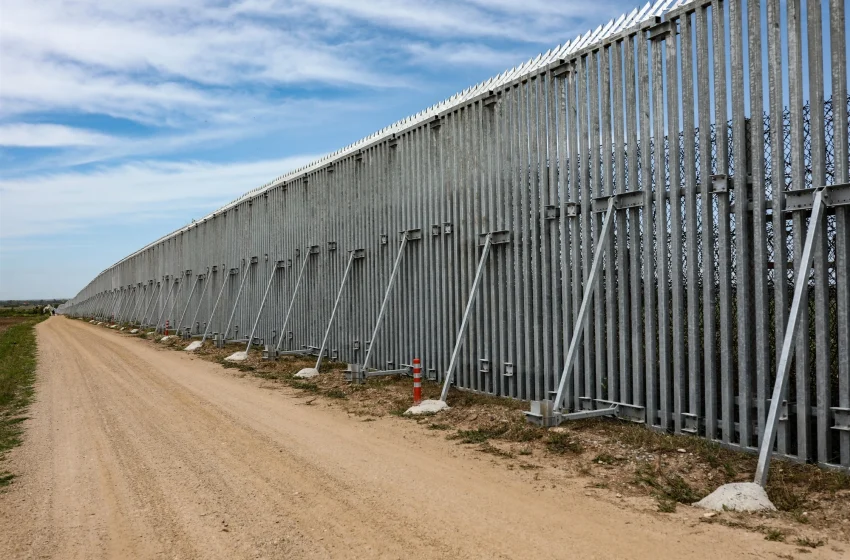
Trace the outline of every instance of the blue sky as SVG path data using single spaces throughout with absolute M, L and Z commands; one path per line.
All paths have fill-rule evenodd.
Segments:
M 109 3 L 101 0 L 3 0 L 0 10 L 0 299 L 71 297 L 101 270 L 146 244 L 291 169 L 352 142 L 636 7 L 637 1 L 607 0 L 142 0 Z

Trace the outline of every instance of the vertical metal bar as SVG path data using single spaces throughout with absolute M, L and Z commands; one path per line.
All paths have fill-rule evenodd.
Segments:
M 698 420 L 702 415 L 701 404 L 702 374 L 699 314 L 699 286 L 701 275 L 706 265 L 700 266 L 698 259 L 698 229 L 697 200 L 698 188 L 696 162 L 695 129 L 694 61 L 693 52 L 694 47 L 692 14 L 686 14 L 680 21 L 680 31 L 682 75 L 681 80 L 682 94 L 684 158 L 684 197 L 685 201 L 687 284 L 686 295 L 687 299 L 688 375 L 687 411 L 697 420 L 697 426 L 690 428 L 699 434 Z
M 798 331 L 801 326 L 800 320 L 807 297 L 807 286 L 812 266 L 814 245 L 818 232 L 818 228 L 823 218 L 824 207 L 823 200 L 823 191 L 820 189 L 815 192 L 811 217 L 794 286 L 794 292 L 789 320 L 782 342 L 780 357 L 769 409 L 764 438 L 759 449 L 759 457 L 754 482 L 762 486 L 766 485 L 768 477 L 780 407 L 785 396 L 791 364 L 795 349 L 795 343 L 799 335 Z
M 829 292 L 827 230 L 827 218 L 817 224 L 814 251 L 814 310 L 813 319 L 815 323 L 816 400 L 817 460 L 822 463 L 828 462 L 832 456 L 831 419 L 831 403 L 832 399 L 830 373 L 831 365 L 831 352 L 829 336 L 829 315 L 828 302 Z M 823 44 L 822 30 L 821 1 L 808 0 L 807 5 L 807 19 L 809 86 L 811 169 L 812 186 L 818 187 L 826 184 L 826 149 L 825 144 Z M 841 104 L 842 99 L 833 101 Z
M 666 52 L 667 132 L 669 148 L 668 155 L 669 209 L 670 215 L 669 230 L 671 238 L 670 243 L 671 258 L 670 267 L 671 293 L 671 307 L 669 311 L 672 320 L 671 343 L 673 366 L 672 373 L 673 423 L 676 434 L 682 432 L 686 384 L 684 378 L 686 365 L 685 354 L 685 309 L 683 288 L 682 207 L 681 189 L 680 138 L 679 109 L 681 86 L 679 80 L 677 42 L 675 33 L 671 33 L 665 41 Z M 681 19 L 677 18 L 671 20 L 672 30 L 676 29 Z
M 231 275 L 229 271 L 225 272 L 223 271 L 224 277 L 221 288 L 216 299 L 212 309 L 203 334 L 201 342 L 203 344 L 212 325 L 213 319 L 219 303 L 223 293 L 228 283 L 229 279 Z
M 773 208 L 778 210 L 773 212 L 774 283 L 774 307 L 775 313 L 774 326 L 775 340 L 781 340 L 787 324 L 789 304 L 787 287 L 788 259 L 786 226 L 787 220 L 783 212 L 779 211 L 785 205 L 785 159 L 783 84 L 782 68 L 783 64 L 781 16 L 780 0 L 767 0 L 767 20 L 768 66 L 771 143 L 771 175 Z M 787 454 L 790 442 L 790 434 L 786 422 L 779 426 L 777 432 L 777 449 L 780 454 Z M 774 360 L 778 363 L 781 351 L 781 347 L 777 343 Z
M 724 443 L 734 443 L 734 372 L 731 323 L 733 304 L 731 290 L 731 238 L 729 216 L 731 215 L 730 196 L 728 192 L 717 194 L 718 206 L 718 217 L 719 289 L 720 305 L 719 312 L 721 353 L 720 351 L 722 428 Z M 716 171 L 718 175 L 729 175 L 728 152 L 728 130 L 727 89 L 726 80 L 727 70 L 725 40 L 725 24 L 724 1 L 716 0 L 712 3 L 712 20 L 714 67 L 714 93 L 717 160 Z
M 665 140 L 663 51 L 662 40 L 669 41 L 669 34 L 666 39 L 662 37 L 652 43 L 653 101 L 653 137 L 655 142 L 654 163 L 655 226 L 656 262 L 656 271 L 657 279 L 654 284 L 657 291 L 658 311 L 658 348 L 659 352 L 658 389 L 658 403 L 660 410 L 660 428 L 667 430 L 671 418 L 672 390 L 671 349 L 670 344 L 670 291 L 668 271 L 668 254 L 667 185 L 665 174 L 665 164 L 673 159 L 673 155 L 665 153 Z M 672 141 L 673 131 L 669 131 L 668 140 Z
M 839 184 L 850 182 L 848 154 L 848 124 L 847 105 L 844 101 L 847 97 L 846 22 L 845 18 L 846 0 L 829 0 L 830 27 L 833 128 L 833 139 L 834 181 Z M 850 408 L 850 209 L 838 208 L 836 214 L 836 261 L 837 317 L 838 407 Z M 850 432 L 842 431 L 839 434 L 839 461 L 842 466 L 850 468 Z
M 644 401 L 644 384 L 646 371 L 644 365 L 643 309 L 641 267 L 641 208 L 635 207 L 628 209 L 629 245 L 630 300 L 631 304 L 631 355 L 632 373 L 631 394 L 628 402 L 637 405 L 642 405 Z M 628 37 L 625 52 L 626 97 L 625 102 L 627 123 L 628 169 L 628 190 L 635 191 L 641 190 L 641 183 L 639 175 L 639 149 L 638 130 L 640 125 L 638 115 L 636 81 L 637 76 L 635 54 L 636 44 L 642 37 L 638 34 L 633 34 Z
M 734 157 L 736 262 L 735 269 L 737 323 L 738 381 L 738 420 L 739 442 L 742 447 L 752 447 L 752 374 L 754 353 L 753 328 L 754 305 L 752 289 L 753 266 L 752 240 L 752 220 L 749 208 L 750 194 L 748 171 L 747 133 L 744 103 L 745 96 L 744 75 L 744 51 L 742 2 L 729 2 L 730 48 L 732 115 L 732 133 Z M 761 92 L 750 92 L 751 96 Z
M 649 73 L 651 63 L 649 47 L 656 48 L 643 30 L 638 36 L 638 73 L 641 156 L 641 187 L 644 192 L 644 204 L 642 210 L 643 273 L 644 305 L 643 313 L 645 325 L 644 331 L 645 385 L 645 397 L 646 421 L 649 426 L 656 426 L 658 419 L 658 400 L 657 395 L 658 361 L 657 330 L 658 319 L 656 303 L 654 252 L 655 253 L 653 214 L 654 210 L 652 192 L 652 133 Z
M 806 168 L 804 149 L 804 115 L 802 47 L 802 19 L 800 0 L 788 0 L 787 5 L 788 79 L 791 137 L 790 141 L 791 163 L 791 189 L 796 190 L 804 188 Z M 809 306 L 801 308 L 800 323 L 797 339 L 795 376 L 796 380 L 795 396 L 797 411 L 797 457 L 806 461 L 811 456 L 812 442 L 810 437 L 811 415 L 811 405 L 810 376 L 811 366 L 809 320 Z M 803 252 L 803 233 L 805 229 L 805 217 L 799 213 L 793 215 L 794 233 L 794 253 L 795 267 L 804 265 L 800 260 Z
M 444 379 L 443 387 L 441 393 L 440 400 L 446 401 L 451 383 L 454 376 L 463 342 L 464 337 L 469 321 L 470 313 L 476 298 L 479 286 L 485 270 L 485 266 L 490 250 L 492 242 L 491 234 L 486 236 L 484 247 L 480 258 L 475 276 L 457 335 L 448 369 Z
M 753 225 L 754 306 L 755 312 L 755 358 L 757 417 L 757 445 L 761 443 L 766 415 L 768 372 L 771 362 L 768 325 L 769 302 L 768 295 L 767 242 L 767 223 L 765 163 L 765 139 L 763 128 L 764 100 L 763 90 L 762 61 L 763 53 L 761 35 L 761 0 L 748 0 L 748 23 L 749 81 L 750 101 L 749 166 L 752 177 Z M 739 260 L 739 266 L 747 262 Z
M 618 392 L 612 400 L 619 402 L 631 402 L 632 383 L 631 372 L 632 366 L 630 318 L 631 307 L 629 285 L 629 271 L 628 212 L 618 212 L 616 226 L 617 265 L 616 263 L 618 316 L 617 329 L 619 364 L 611 364 L 612 372 L 619 365 L 618 380 L 613 384 Z M 624 117 L 623 58 L 622 53 L 626 41 L 617 41 L 611 47 L 613 95 L 614 155 L 616 189 L 618 193 L 626 193 L 626 161 L 625 128 L 627 124 Z

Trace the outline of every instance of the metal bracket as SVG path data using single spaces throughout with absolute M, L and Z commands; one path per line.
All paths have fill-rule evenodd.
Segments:
M 734 180 L 727 175 L 723 174 L 713 175 L 710 177 L 711 181 L 711 194 L 720 194 L 728 192 L 734 188 Z
M 550 205 L 545 207 L 545 219 L 550 220 L 557 220 L 560 216 L 560 209 L 558 206 L 554 206 Z
M 386 234 L 381 234 L 380 237 L 380 243 L 382 246 L 388 244 L 388 235 Z
M 835 424 L 831 429 L 850 432 L 850 408 L 831 407 L 830 409 L 833 413 Z
M 814 193 L 819 190 L 823 191 L 822 197 L 825 206 L 832 207 L 850 205 L 850 184 L 833 184 L 818 188 L 812 188 L 789 191 L 785 193 L 785 212 L 791 212 L 799 210 L 809 210 L 812 208 Z
M 608 201 L 613 197 L 615 210 L 639 207 L 643 206 L 645 202 L 645 191 L 640 191 L 629 191 L 615 194 L 611 196 L 599 197 L 593 199 L 592 204 L 592 209 L 594 213 L 605 212 L 608 208 Z
M 670 21 L 663 21 L 649 28 L 649 40 L 652 41 L 664 39 L 673 31 Z
M 511 232 L 506 230 L 502 230 L 481 234 L 479 236 L 479 246 L 485 246 L 489 237 L 490 244 L 493 245 L 506 244 L 511 242 Z
M 580 212 L 580 204 L 576 202 L 568 202 L 564 204 L 566 211 L 566 217 L 578 217 Z
M 250 260 L 251 264 L 255 264 L 259 262 L 259 260 L 257 256 L 252 256 Z
M 442 231 L 442 227 L 438 224 L 435 224 L 431 226 L 431 233 L 432 237 L 438 237 L 440 236 Z
M 422 239 L 422 229 L 409 229 L 411 230 L 402 231 L 401 234 L 405 237 L 407 241 L 416 241 Z
M 688 413 L 682 413 L 682 417 L 684 425 L 682 429 L 683 432 L 692 434 L 696 435 L 699 433 L 700 421 L 698 416 L 694 414 Z
M 446 221 L 443 225 L 443 234 L 448 235 L 452 234 L 452 223 Z
M 482 358 L 481 360 L 480 358 L 480 367 L 479 372 L 483 374 L 491 374 L 490 361 L 491 360 Z
M 337 249 L 337 242 L 333 241 L 329 241 L 327 242 L 328 250 L 329 252 L 336 251 Z
M 366 257 L 365 249 L 355 249 L 351 251 L 353 254 L 352 258 L 355 259 L 361 259 Z
M 308 247 L 308 254 L 318 254 L 320 251 L 320 246 L 318 245 L 313 245 Z
M 513 377 L 514 375 L 514 364 L 510 362 L 505 362 L 504 365 L 504 372 L 503 376 L 506 377 Z

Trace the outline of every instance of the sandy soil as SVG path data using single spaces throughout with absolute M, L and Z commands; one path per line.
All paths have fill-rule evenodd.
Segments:
M 299 393 L 181 353 L 164 350 L 82 322 L 56 317 L 38 325 L 40 361 L 35 405 L 31 408 L 24 445 L 11 453 L 7 468 L 20 476 L 0 499 L 0 558 L 606 558 L 789 558 L 795 550 L 785 544 L 765 541 L 763 535 L 700 522 L 700 512 L 674 517 L 635 511 L 587 495 L 580 483 L 541 484 L 537 473 L 509 471 L 441 437 L 426 436 L 416 424 L 395 417 L 362 422 L 337 409 L 311 404 Z M 822 546 L 804 558 L 842 558 L 846 552 Z

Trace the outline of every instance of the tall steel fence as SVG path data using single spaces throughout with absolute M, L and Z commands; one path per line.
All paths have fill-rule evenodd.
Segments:
M 629 14 L 302 169 L 290 173 L 146 247 L 104 271 L 62 309 L 67 314 L 191 329 L 193 335 L 214 331 L 239 341 L 251 336 L 282 351 L 319 348 L 329 327 L 327 356 L 344 361 L 393 370 L 417 356 L 432 379 L 444 379 L 469 302 L 474 297 L 455 358 L 457 387 L 529 401 L 554 397 L 590 278 L 598 279 L 563 404 L 574 410 L 594 410 L 618 403 L 623 416 L 659 429 L 697 435 L 733 447 L 754 451 L 763 435 L 774 379 L 809 226 L 815 191 L 828 201 L 826 218 L 813 224 L 813 267 L 802 272 L 808 279 L 789 383 L 778 426 L 777 455 L 850 469 L 850 244 L 847 58 L 845 0 L 660 1 Z

